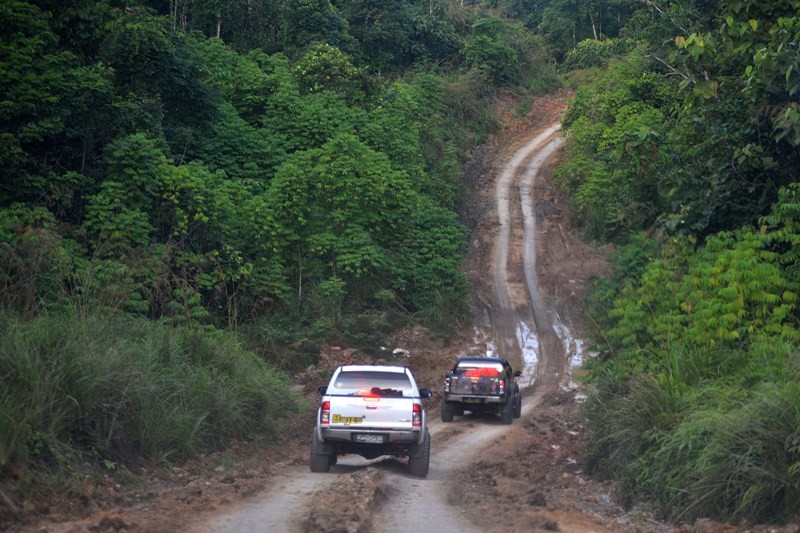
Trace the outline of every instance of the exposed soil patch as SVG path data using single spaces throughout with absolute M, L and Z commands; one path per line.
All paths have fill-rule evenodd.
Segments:
M 360 532 L 373 531 L 375 527 L 373 520 L 376 515 L 376 511 L 381 507 L 386 499 L 387 488 L 383 472 L 376 469 L 365 469 L 343 476 L 335 481 L 330 488 L 320 495 L 317 506 L 309 512 L 307 517 L 302 524 L 302 531 L 310 533 L 325 531 Z M 334 498 L 327 497 L 330 494 L 337 494 Z
M 560 390 L 545 396 L 543 401 L 530 416 L 491 446 L 485 457 L 460 474 L 452 481 L 449 493 L 450 502 L 463 508 L 489 531 L 495 531 L 497 516 L 514 516 L 509 532 L 554 531 L 608 532 L 621 531 L 664 531 L 665 525 L 654 522 L 644 513 L 629 513 L 613 503 L 610 486 L 595 482 L 585 474 L 582 463 L 583 441 L 583 422 L 577 411 L 574 391 Z

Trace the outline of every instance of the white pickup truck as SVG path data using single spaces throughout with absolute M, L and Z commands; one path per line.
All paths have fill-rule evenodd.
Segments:
M 431 391 L 425 388 L 419 389 L 410 370 L 402 366 L 366 365 L 345 365 L 336 369 L 327 387 L 319 387 L 318 392 L 322 398 L 318 412 L 316 425 L 312 434 L 310 457 L 310 471 L 315 472 L 328 472 L 339 455 L 356 454 L 370 460 L 385 455 L 408 458 L 409 472 L 413 475 L 423 477 L 428 474 L 430 450 L 430 434 L 427 428 L 425 411 L 421 399 L 431 397 Z

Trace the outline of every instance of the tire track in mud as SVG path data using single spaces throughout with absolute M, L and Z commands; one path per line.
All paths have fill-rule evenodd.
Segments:
M 496 308 L 487 309 L 493 328 L 492 334 L 501 354 L 512 362 L 518 369 L 524 361 L 522 354 L 523 346 L 517 332 L 520 321 L 517 315 L 516 305 L 512 303 L 508 286 L 508 272 L 510 244 L 514 219 L 512 215 L 512 185 L 519 180 L 521 170 L 526 169 L 530 172 L 532 167 L 526 165 L 533 155 L 557 135 L 560 130 L 560 123 L 548 128 L 516 152 L 506 165 L 497 182 L 495 190 L 495 198 L 499 228 L 494 247 L 493 279 L 495 288 Z M 526 224 L 523 228 L 524 241 L 535 242 L 535 234 L 525 235 L 524 231 L 529 230 Z M 528 292 L 538 291 L 538 286 L 533 289 L 529 285 Z M 533 172 L 538 171 L 542 158 Z
M 534 394 L 538 397 L 556 385 L 566 368 L 566 356 L 563 344 L 553 325 L 553 318 L 546 306 L 539 291 L 536 269 L 536 222 L 534 210 L 535 199 L 532 192 L 536 177 L 544 162 L 555 154 L 562 142 L 559 136 L 561 124 L 555 124 L 545 130 L 517 151 L 505 167 L 496 187 L 496 198 L 499 229 L 494 248 L 494 260 L 493 271 L 497 309 L 488 309 L 487 313 L 491 318 L 495 338 L 502 355 L 511 361 L 514 366 L 522 366 L 528 378 L 527 387 L 536 385 Z M 513 302 L 509 292 L 509 270 L 522 268 L 526 292 L 524 296 L 517 294 Z M 522 265 L 509 265 L 511 237 L 521 224 Z M 512 208 L 513 187 L 516 182 L 518 188 L 519 214 L 515 217 Z
M 533 329 L 537 332 L 541 356 L 535 370 L 535 379 L 536 389 L 534 393 L 538 397 L 557 386 L 567 366 L 565 349 L 562 341 L 555 329 L 552 314 L 545 304 L 539 290 L 536 260 L 536 219 L 534 211 L 535 200 L 532 193 L 536 176 L 543 163 L 555 153 L 562 144 L 561 137 L 552 137 L 537 152 L 526 169 L 519 186 L 524 229 L 523 234 L 523 268 L 531 305 Z

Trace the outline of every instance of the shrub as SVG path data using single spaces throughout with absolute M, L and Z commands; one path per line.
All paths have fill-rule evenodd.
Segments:
M 579 42 L 577 46 L 567 52 L 564 61 L 564 67 L 568 70 L 584 69 L 594 67 L 599 67 L 605 65 L 609 59 L 623 55 L 633 50 L 636 46 L 636 42 L 632 39 L 622 39 L 614 38 L 601 40 L 587 39 Z
M 800 493 L 800 391 L 797 356 L 786 346 L 772 346 L 747 352 L 722 350 L 673 351 L 632 380 L 608 363 L 592 372 L 599 392 L 586 403 L 591 438 L 588 456 L 590 470 L 614 481 L 623 500 L 629 502 L 648 500 L 673 520 L 693 520 L 702 516 L 723 520 L 759 522 L 791 519 Z
M 0 471 L 12 465 L 62 466 L 83 455 L 114 461 L 127 461 L 141 457 L 162 460 L 182 460 L 198 452 L 221 449 L 233 439 L 273 438 L 286 415 L 295 409 L 284 375 L 268 367 L 252 353 L 242 350 L 232 336 L 189 328 L 171 328 L 163 324 L 116 316 L 43 316 L 28 321 L 6 314 L 0 318 Z

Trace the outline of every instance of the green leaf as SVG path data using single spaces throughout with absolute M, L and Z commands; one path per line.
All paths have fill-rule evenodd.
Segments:
M 718 92 L 719 84 L 717 81 L 711 80 L 705 80 L 697 83 L 693 90 L 694 94 L 701 97 L 705 99 L 710 99 L 716 97 Z

